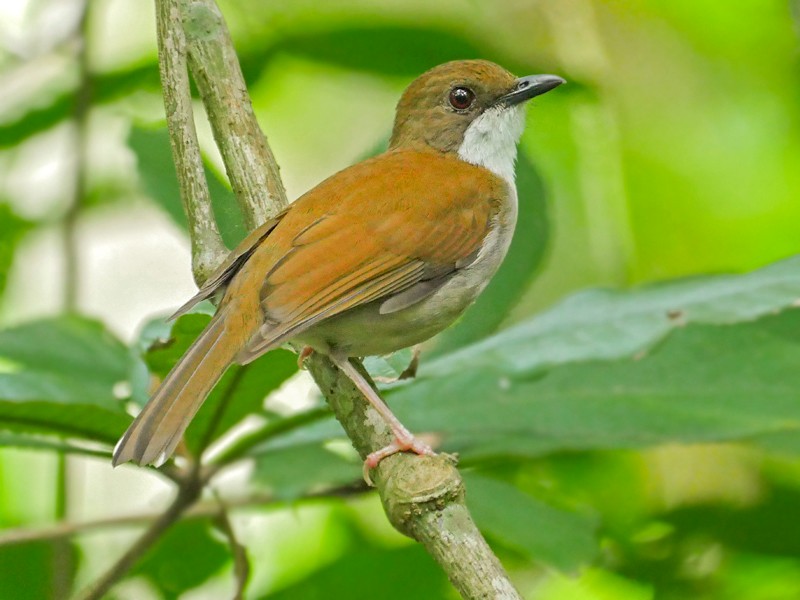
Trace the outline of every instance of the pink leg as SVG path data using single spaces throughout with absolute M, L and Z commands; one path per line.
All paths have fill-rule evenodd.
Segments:
M 297 363 L 299 369 L 303 370 L 305 360 L 312 354 L 314 350 L 311 346 L 304 346 L 298 355 Z
M 374 468 L 382 460 L 388 456 L 403 451 L 410 451 L 420 455 L 435 455 L 431 447 L 413 436 L 397 418 L 372 387 L 348 359 L 331 356 L 332 360 L 337 366 L 356 386 L 389 426 L 395 438 L 393 442 L 387 446 L 370 454 L 364 462 L 365 479 L 370 483 L 368 474 L 370 469 Z

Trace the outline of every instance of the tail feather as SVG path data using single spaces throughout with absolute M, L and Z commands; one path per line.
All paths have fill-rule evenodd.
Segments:
M 165 462 L 174 451 L 190 422 L 214 386 L 221 377 L 240 349 L 236 341 L 226 334 L 224 315 L 218 314 L 172 370 L 117 444 L 112 461 L 114 466 L 133 460 L 139 464 L 154 464 L 158 467 Z

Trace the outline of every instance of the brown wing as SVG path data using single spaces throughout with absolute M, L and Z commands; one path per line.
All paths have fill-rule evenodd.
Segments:
M 259 245 L 277 225 L 286 213 L 285 211 L 255 229 L 235 248 L 208 278 L 195 295 L 185 303 L 170 316 L 168 320 L 173 320 L 186 313 L 198 303 L 213 296 L 217 291 L 225 287 L 238 271 L 242 265 L 253 253 Z
M 240 355 L 240 360 L 249 361 L 324 319 L 369 302 L 403 292 L 423 282 L 446 277 L 479 251 L 503 194 L 507 193 L 504 182 L 487 171 L 447 156 L 405 151 L 385 154 L 335 175 L 297 201 L 282 221 L 242 268 L 242 283 L 258 273 L 263 278 L 260 299 L 265 321 Z M 309 212 L 318 217 L 308 225 Z

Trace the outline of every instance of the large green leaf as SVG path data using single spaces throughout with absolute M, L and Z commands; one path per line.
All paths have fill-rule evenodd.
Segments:
M 225 544 L 212 534 L 209 524 L 203 521 L 193 520 L 179 522 L 171 528 L 131 571 L 129 576 L 146 576 L 167 598 L 175 598 L 182 593 L 201 584 L 221 569 L 229 561 L 229 552 Z
M 419 375 L 441 377 L 467 369 L 486 368 L 499 373 L 522 374 L 568 362 L 629 357 L 652 346 L 671 332 L 690 323 L 726 324 L 749 320 L 793 305 L 800 297 L 800 257 L 794 257 L 743 275 L 724 275 L 687 279 L 640 287 L 632 290 L 595 289 L 577 293 L 546 312 L 494 336 L 433 361 L 422 361 Z
M 471 514 L 483 532 L 510 548 L 522 553 L 532 559 L 550 564 L 566 571 L 573 571 L 596 556 L 599 550 L 595 536 L 595 524 L 592 518 L 555 508 L 523 492 L 511 484 L 482 476 L 473 472 L 469 472 L 464 475 L 467 491 L 467 499 Z
M 476 368 L 442 378 L 422 380 L 393 394 L 398 413 L 413 429 L 441 431 L 448 449 L 455 449 L 465 457 L 495 454 L 538 454 L 559 450 L 634 447 L 669 442 L 695 442 L 745 439 L 767 432 L 800 430 L 800 404 L 797 400 L 800 378 L 796 365 L 800 357 L 800 311 L 790 310 L 781 314 L 735 325 L 690 325 L 675 331 L 666 341 L 646 355 L 635 358 L 566 364 L 535 375 L 499 376 L 488 369 Z
M 59 317 L 30 323 L 0 332 L 0 357 L 3 367 L 0 373 L 0 429 L 54 433 L 112 443 L 124 430 L 130 420 L 123 410 L 120 399 L 115 396 L 115 385 L 127 381 L 130 362 L 129 351 L 98 322 L 78 317 Z
M 800 403 L 796 401 L 800 382 L 800 312 L 786 308 L 798 297 L 797 258 L 742 276 L 712 277 L 652 286 L 627 292 L 591 291 L 574 296 L 547 313 L 437 361 L 420 369 L 423 375 L 413 382 L 389 388 L 389 399 L 398 416 L 415 431 L 440 433 L 445 450 L 458 451 L 464 460 L 493 455 L 534 455 L 563 450 L 634 447 L 670 442 L 692 442 L 749 439 L 764 434 L 794 434 L 800 427 Z M 338 427 L 329 420 L 286 435 L 281 444 L 303 444 L 340 435 Z

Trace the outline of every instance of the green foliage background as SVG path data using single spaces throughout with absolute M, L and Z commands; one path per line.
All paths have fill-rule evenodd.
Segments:
M 487 57 L 520 74 L 558 72 L 570 84 L 534 102 L 517 167 L 522 211 L 514 244 L 501 272 L 470 313 L 426 348 L 416 380 L 386 387 L 389 400 L 412 430 L 437 432 L 444 450 L 459 453 L 473 514 L 527 598 L 546 600 L 786 600 L 800 597 L 800 440 L 800 315 L 800 201 L 800 93 L 796 3 L 788 0 L 598 0 L 288 1 L 227 0 L 219 3 L 233 33 L 256 109 L 293 196 L 386 143 L 396 96 L 413 77 L 438 63 L 457 58 Z M 163 376 L 208 320 L 205 309 L 168 324 L 156 316 L 143 320 L 134 339 L 125 338 L 108 319 L 115 307 L 94 311 L 79 277 L 93 264 L 58 247 L 35 253 L 44 238 L 81 237 L 85 223 L 157 209 L 185 228 L 160 105 L 152 7 L 137 0 L 93 0 L 85 29 L 88 71 L 83 82 L 72 17 L 51 19 L 61 0 L 32 0 L 7 11 L 0 62 L 0 302 L 0 598 L 65 598 L 94 579 L 129 545 L 141 523 L 18 542 L 20 533 L 129 514 L 114 510 L 114 495 L 146 495 L 138 510 L 157 511 L 169 490 L 156 473 L 109 469 L 111 447 L 130 421 L 127 409 L 146 400 L 152 376 Z M 319 397 L 279 410 L 262 400 L 296 374 L 294 356 L 279 350 L 227 374 L 187 433 L 187 446 L 214 464 L 240 466 L 241 478 L 221 479 L 214 487 L 231 505 L 233 528 L 246 548 L 252 572 L 246 598 L 453 598 L 455 593 L 425 552 L 389 529 L 375 496 L 359 488 L 360 465 Z M 230 597 L 235 581 L 230 549 L 213 517 L 184 520 L 141 560 L 114 593 L 116 598 Z M 204 134 L 209 178 L 223 236 L 232 245 L 245 234 L 210 139 Z M 89 92 L 88 147 L 82 185 L 75 185 L 74 127 L 81 88 Z M 39 311 L 26 312 L 24 288 L 53 276 L 54 297 Z M 368 362 L 374 373 L 401 371 L 408 354 Z M 30 203 L 43 177 L 54 191 L 44 211 Z M 253 413 L 261 419 L 248 434 L 228 431 Z M 124 159 L 103 158 L 109 147 Z

